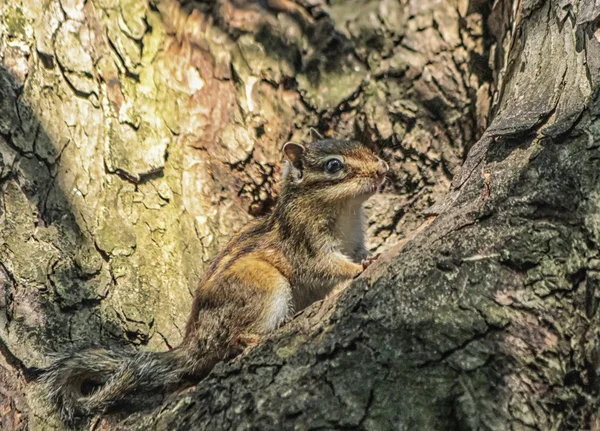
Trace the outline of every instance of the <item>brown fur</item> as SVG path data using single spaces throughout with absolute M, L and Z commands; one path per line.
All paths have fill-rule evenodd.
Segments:
M 176 386 L 187 376 L 204 377 L 216 363 L 237 353 L 246 340 L 256 339 L 274 330 L 298 311 L 327 295 L 334 287 L 351 279 L 362 271 L 361 262 L 367 255 L 364 245 L 361 220 L 362 202 L 376 191 L 387 171 L 387 165 L 357 141 L 318 140 L 305 147 L 287 143 L 284 149 L 287 159 L 281 194 L 272 214 L 249 224 L 217 255 L 198 287 L 182 344 L 171 352 L 157 353 L 138 353 L 92 349 L 70 355 L 56 361 L 43 377 L 51 400 L 58 406 L 64 418 L 96 411 L 115 405 L 133 394 Z M 333 155 L 344 162 L 344 169 L 334 173 L 325 172 L 325 164 Z M 89 393 L 82 390 L 87 383 L 98 387 Z

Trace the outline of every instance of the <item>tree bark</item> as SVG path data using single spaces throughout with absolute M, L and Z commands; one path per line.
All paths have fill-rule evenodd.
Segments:
M 339 137 L 357 138 L 382 151 L 394 174 L 384 193 L 369 202 L 371 249 L 387 253 L 346 291 L 308 309 L 268 341 L 228 364 L 222 364 L 193 390 L 167 397 L 158 410 L 101 417 L 96 429 L 594 429 L 599 426 L 597 296 L 600 230 L 597 176 L 600 145 L 598 87 L 600 74 L 599 9 L 594 2 L 497 0 L 493 7 L 479 0 L 450 2 L 424 1 L 221 1 L 204 3 L 53 0 L 0 5 L 3 29 L 0 41 L 0 221 L 0 319 L 0 400 L 3 429 L 60 427 L 32 382 L 52 353 L 101 344 L 132 343 L 156 351 L 178 344 L 194 290 L 208 258 L 250 217 L 267 212 L 277 195 L 279 148 L 284 141 L 304 138 L 310 125 Z

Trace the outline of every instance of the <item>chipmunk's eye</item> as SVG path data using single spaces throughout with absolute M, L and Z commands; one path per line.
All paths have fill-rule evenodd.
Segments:
M 344 165 L 343 165 L 342 161 L 336 158 L 333 158 L 328 160 L 325 164 L 325 168 L 326 172 L 332 174 L 337 172 L 341 170 L 342 169 Z

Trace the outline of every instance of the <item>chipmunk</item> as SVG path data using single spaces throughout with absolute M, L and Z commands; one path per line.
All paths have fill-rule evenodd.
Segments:
M 189 377 L 198 380 L 206 376 L 218 362 L 233 357 L 244 347 L 255 343 L 263 336 L 273 331 L 299 311 L 316 301 L 322 299 L 335 287 L 354 278 L 364 270 L 367 260 L 362 223 L 362 203 L 377 191 L 388 171 L 388 165 L 365 146 L 358 142 L 324 139 L 318 134 L 311 144 L 286 143 L 282 149 L 286 158 L 280 195 L 271 214 L 252 222 L 233 238 L 215 258 L 204 275 L 195 293 L 192 310 L 181 345 L 167 352 L 138 352 L 101 349 L 88 349 L 57 360 L 42 376 L 49 399 L 59 410 L 64 420 L 69 421 L 75 417 L 101 411 L 125 401 L 135 394 L 168 389 L 180 385 Z

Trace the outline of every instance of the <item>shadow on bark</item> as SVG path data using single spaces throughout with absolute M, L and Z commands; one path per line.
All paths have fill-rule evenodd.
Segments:
M 76 209 L 69 203 L 69 195 L 77 190 L 61 190 L 58 170 L 61 166 L 61 154 L 36 117 L 34 111 L 21 96 L 22 84 L 0 65 L 0 95 L 6 115 L 2 122 L 0 137 L 0 231 L 4 240 L 1 245 L 0 276 L 0 352 L 12 370 L 0 367 L 0 379 L 6 390 L 0 394 L 0 405 L 12 405 L 11 414 L 3 415 L 0 422 L 4 429 L 18 429 L 27 407 L 23 398 L 24 384 L 33 382 L 41 371 L 39 365 L 48 364 L 48 358 L 57 353 L 64 353 L 96 345 L 110 346 L 127 344 L 123 329 L 104 317 L 98 306 L 108 293 L 111 280 L 106 271 L 107 257 L 94 243 L 91 236 L 77 220 Z M 10 118 L 11 111 L 17 113 L 17 117 Z M 64 146 L 76 144 L 68 141 Z

